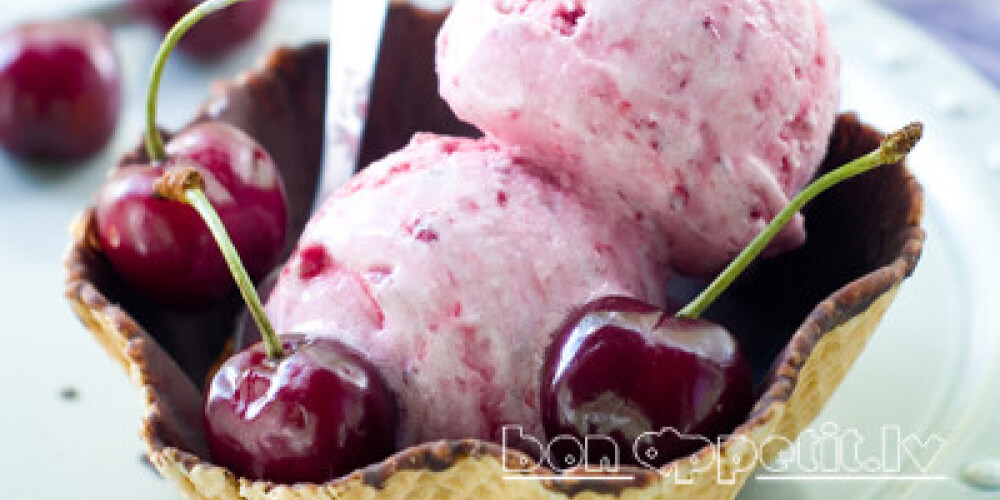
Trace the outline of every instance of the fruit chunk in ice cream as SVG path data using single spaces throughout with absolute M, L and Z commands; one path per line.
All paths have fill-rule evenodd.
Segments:
M 523 155 L 541 163 L 577 172 L 616 191 L 637 209 L 650 212 L 668 239 L 671 265 L 681 273 L 708 276 L 721 268 L 807 183 L 823 157 L 838 105 L 838 58 L 831 44 L 821 11 L 813 0 L 458 0 L 438 37 L 437 64 L 442 95 L 459 117 L 477 126 L 495 140 L 520 147 Z M 805 238 L 802 220 L 795 220 L 772 245 L 774 252 L 798 246 Z
M 370 357 L 397 395 L 401 410 L 398 440 L 402 446 L 440 438 L 499 438 L 503 424 L 514 424 L 535 435 L 542 435 L 539 408 L 539 375 L 546 346 L 571 310 L 604 295 L 631 295 L 662 306 L 668 270 L 663 245 L 645 217 L 613 196 L 575 183 L 570 176 L 555 175 L 494 142 L 418 135 L 409 146 L 368 167 L 325 202 L 309 223 L 266 305 L 278 332 L 332 335 Z

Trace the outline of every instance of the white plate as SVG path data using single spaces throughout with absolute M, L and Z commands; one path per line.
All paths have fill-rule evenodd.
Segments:
M 879 440 L 881 426 L 898 426 L 902 434 L 926 438 L 937 434 L 947 443 L 926 476 L 943 476 L 943 480 L 764 481 L 759 474 L 750 480 L 740 499 L 807 498 L 983 498 L 958 479 L 961 467 L 976 458 L 1000 456 L 1000 401 L 996 388 L 1000 363 L 1000 279 L 1000 267 L 993 263 L 1000 250 L 1000 146 L 994 143 L 1000 121 L 1000 99 L 995 90 L 921 33 L 865 0 L 829 0 L 824 3 L 842 55 L 845 109 L 857 109 L 865 120 L 887 130 L 917 118 L 927 123 L 927 137 L 911 161 L 927 192 L 927 249 L 914 277 L 906 283 L 875 338 L 817 423 L 836 423 L 841 431 L 856 429 L 867 441 Z M 120 129 L 105 154 L 65 174 L 43 174 L 0 154 L 0 284 L 6 355 L 0 366 L 0 447 L 0 476 L 6 498 L 40 498 L 176 499 L 181 495 L 140 461 L 141 447 L 136 432 L 140 407 L 138 393 L 78 324 L 62 297 L 62 255 L 68 239 L 65 230 L 73 215 L 90 200 L 118 153 L 135 144 L 141 130 L 146 76 L 158 39 L 142 26 L 123 26 L 115 31 L 128 91 Z M 252 65 L 259 53 L 278 43 L 296 43 L 326 36 L 327 9 L 325 0 L 282 0 L 262 38 L 218 64 L 204 65 L 176 56 L 169 65 L 163 86 L 160 123 L 171 128 L 191 118 L 212 79 L 227 78 Z M 71 6 L 105 6 L 102 0 L 64 1 L 0 12 L 0 27 L 29 15 L 64 15 Z M 65 401 L 59 393 L 70 386 L 80 393 L 76 401 Z
M 1000 459 L 1000 393 L 997 386 L 1000 372 L 1000 266 L 995 265 L 1000 249 L 1000 145 L 996 139 L 1000 124 L 1000 97 L 997 90 L 917 29 L 866 0 L 828 0 L 823 2 L 835 40 L 842 54 L 843 108 L 857 111 L 864 120 L 887 130 L 916 119 L 926 123 L 926 137 L 909 161 L 926 190 L 927 247 L 913 277 L 903 285 L 899 297 L 847 379 L 811 428 L 815 433 L 835 429 L 841 436 L 853 429 L 865 442 L 859 448 L 861 457 L 880 457 L 884 447 L 891 457 L 896 449 L 882 444 L 883 429 L 928 442 L 927 452 L 911 461 L 904 452 L 899 472 L 874 467 L 869 475 L 851 473 L 842 466 L 830 474 L 815 470 L 815 462 L 809 461 L 783 475 L 762 470 L 750 479 L 739 499 L 982 498 L 983 492 L 970 488 L 961 479 L 961 470 L 969 463 L 986 458 Z M 934 456 L 935 440 L 940 437 L 940 452 Z M 834 464 L 834 459 L 828 455 L 825 464 Z

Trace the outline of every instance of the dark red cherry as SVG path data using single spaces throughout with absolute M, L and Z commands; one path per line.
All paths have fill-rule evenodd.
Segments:
M 153 164 L 133 165 L 121 168 L 99 191 L 96 206 L 97 229 L 102 249 L 120 276 L 134 288 L 152 298 L 170 306 L 188 309 L 202 307 L 218 300 L 234 290 L 234 283 L 212 236 L 193 208 L 153 196 L 153 183 L 168 167 L 188 165 L 195 167 L 205 180 L 207 196 L 219 214 L 252 278 L 260 279 L 276 266 L 285 244 L 288 220 L 286 200 L 280 176 L 272 160 L 260 145 L 240 130 L 222 123 L 202 123 L 175 136 L 166 146 L 167 160 Z
M 229 359 L 216 374 L 207 393 L 204 418 L 206 434 L 213 461 L 244 477 L 284 483 L 303 482 L 323 482 L 385 458 L 394 451 L 398 414 L 394 397 L 375 368 L 356 351 L 333 339 L 283 335 L 284 357 L 273 361 L 268 358 L 263 344 L 256 344 Z
M 745 418 L 753 402 L 752 380 L 750 370 L 735 339 L 721 326 L 702 320 L 677 318 L 641 301 L 622 297 L 609 297 L 588 304 L 571 317 L 555 338 L 546 355 L 541 383 L 541 409 L 544 428 L 550 441 L 561 435 L 573 436 L 582 443 L 586 437 L 609 438 L 616 444 L 621 463 L 657 467 L 675 458 L 689 454 L 721 434 L 733 431 Z M 554 447 L 554 466 L 569 469 L 580 462 L 580 447 Z M 593 438 L 587 462 L 596 467 L 614 446 Z
M 823 175 L 796 195 L 750 244 L 696 297 L 674 316 L 635 299 L 618 297 L 600 299 L 582 307 L 557 332 L 544 358 L 540 387 L 542 422 L 549 441 L 549 464 L 562 471 L 582 464 L 600 468 L 608 460 L 654 468 L 690 453 L 733 430 L 745 418 L 753 402 L 751 373 L 736 340 L 721 326 L 698 318 L 761 252 L 788 221 L 811 199 L 837 183 L 883 165 L 899 163 L 919 141 L 923 128 L 918 122 L 885 137 L 878 149 Z
M 183 51 L 195 57 L 206 58 L 216 57 L 229 51 L 247 41 L 260 30 L 273 8 L 275 0 L 251 0 L 235 4 L 222 11 L 213 13 L 204 19 L 181 39 L 178 45 Z M 130 0 L 130 6 L 138 16 L 148 21 L 162 33 L 166 33 L 186 14 L 204 0 Z
M 206 393 L 203 422 L 212 460 L 243 477 L 285 483 L 326 481 L 383 458 L 394 450 L 399 416 L 395 398 L 374 366 L 358 352 L 335 339 L 288 335 L 279 338 L 265 314 L 259 298 L 226 229 L 220 221 L 214 204 L 206 194 L 209 187 L 208 179 L 194 167 L 171 167 L 155 182 L 154 191 L 167 202 L 194 208 L 209 230 L 230 269 L 263 340 L 229 358 L 215 374 Z
M 110 35 L 101 25 L 91 21 L 77 20 L 25 24 L 0 33 L 0 145 L 14 155 L 31 159 L 74 161 L 92 155 L 104 147 L 114 132 L 119 114 L 121 89 L 119 70 Z

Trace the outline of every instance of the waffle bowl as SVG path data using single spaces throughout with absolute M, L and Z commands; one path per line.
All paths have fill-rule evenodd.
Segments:
M 766 461 L 780 451 L 781 437 L 792 441 L 815 418 L 866 344 L 904 279 L 912 273 L 920 254 L 925 232 L 919 227 L 923 190 L 902 164 L 882 168 L 836 187 L 805 209 L 809 242 L 797 250 L 758 264 L 707 315 L 738 335 L 757 374 L 759 397 L 747 419 L 728 440 L 674 461 L 658 471 L 625 467 L 605 480 L 579 480 L 535 467 L 530 457 L 481 440 L 440 441 L 410 447 L 385 460 L 324 484 L 281 485 L 245 479 L 211 463 L 202 429 L 202 386 L 213 364 L 223 357 L 241 305 L 237 295 L 196 314 L 172 312 L 137 295 L 116 276 L 97 243 L 92 207 L 85 209 L 74 223 L 67 263 L 66 295 L 75 313 L 140 389 L 145 408 L 140 431 L 152 463 L 190 499 L 234 499 L 561 498 L 608 498 L 733 499 L 752 471 L 748 464 Z M 279 49 L 268 54 L 257 68 L 215 87 L 192 123 L 221 119 L 246 131 L 270 151 L 284 178 L 291 206 L 293 235 L 297 235 L 308 216 L 321 163 L 327 52 L 324 43 Z M 394 4 L 380 56 L 362 154 L 362 165 L 404 145 L 415 130 L 470 136 L 475 130 L 457 121 L 437 95 L 433 63 L 433 40 L 443 16 Z M 882 136 L 850 114 L 838 117 L 823 171 L 876 148 Z M 551 478 L 527 481 L 504 479 L 528 472 Z M 144 158 L 140 148 L 122 158 L 122 164 Z

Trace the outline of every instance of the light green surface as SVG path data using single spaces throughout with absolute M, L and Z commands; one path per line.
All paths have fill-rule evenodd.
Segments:
M 928 191 L 928 247 L 914 277 L 906 283 L 873 341 L 819 420 L 857 429 L 866 437 L 877 436 L 881 425 L 899 425 L 903 433 L 940 434 L 948 443 L 930 474 L 943 474 L 942 482 L 763 482 L 752 479 L 740 499 L 941 498 L 962 500 L 1000 498 L 1000 494 L 976 493 L 957 480 L 960 467 L 972 459 L 1000 454 L 1000 397 L 996 388 L 1000 334 L 1000 274 L 1000 143 L 996 140 L 1000 117 L 1000 96 L 934 44 L 864 0 L 827 0 L 833 33 L 843 54 L 844 107 L 859 110 L 864 119 L 886 130 L 918 118 L 927 124 L 927 137 L 913 157 L 913 165 Z M 115 30 L 127 88 L 120 130 L 106 152 L 78 170 L 64 175 L 42 175 L 0 154 L 0 282 L 0 294 L 11 355 L 0 366 L 0 385 L 4 398 L 0 413 L 0 478 L 5 498 L 34 499 L 90 498 L 121 499 L 179 499 L 178 492 L 141 463 L 138 434 L 139 394 L 75 319 L 62 297 L 62 257 L 67 243 L 66 228 L 75 213 L 90 200 L 116 156 L 139 141 L 146 74 L 158 41 L 151 30 L 133 25 Z M 326 2 L 322 0 L 283 0 L 263 38 L 235 55 L 208 67 L 172 57 L 163 85 L 160 122 L 171 128 L 190 119 L 213 79 L 228 77 L 250 66 L 264 49 L 283 40 L 293 42 L 325 37 Z M 0 27 L 34 13 L 65 15 L 76 7 L 101 5 L 99 0 L 48 0 L 0 8 Z M 71 385 L 81 393 L 77 402 L 63 403 L 58 392 Z
M 67 229 L 74 215 L 91 201 L 106 172 L 122 152 L 139 144 L 148 72 L 160 39 L 153 30 L 139 24 L 115 28 L 114 36 L 123 71 L 124 102 L 119 129 L 105 153 L 63 174 L 41 174 L 0 152 L 0 283 L 0 306 L 6 322 L 6 337 L 11 354 L 0 365 L 0 429 L 0 482 L 4 498 L 29 500 L 85 499 L 126 500 L 179 500 L 182 495 L 140 460 L 143 448 L 138 436 L 140 396 L 116 363 L 112 362 L 78 322 L 63 297 L 64 273 L 61 264 L 69 239 Z M 260 39 L 211 65 L 194 62 L 180 54 L 171 57 L 163 81 L 158 122 L 171 129 L 191 120 L 214 79 L 229 78 L 252 66 L 267 48 L 284 42 L 293 44 L 326 37 L 327 6 L 325 0 L 282 0 Z M 39 2 L 4 1 L 0 10 L 0 27 L 28 18 L 71 15 L 77 9 L 93 9 L 109 2 L 98 0 L 46 0 Z M 80 392 L 76 402 L 63 402 L 59 392 L 70 385 Z

